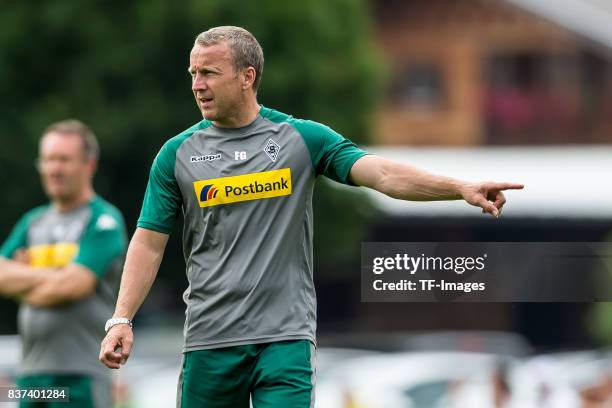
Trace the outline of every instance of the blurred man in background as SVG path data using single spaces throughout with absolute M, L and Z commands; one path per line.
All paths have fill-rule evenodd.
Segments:
M 162 147 L 153 164 L 137 230 L 130 244 L 115 314 L 107 323 L 108 333 L 101 346 L 100 360 L 110 368 L 119 368 L 130 355 L 133 339 L 130 322 L 146 296 L 156 276 L 170 232 L 180 211 L 184 213 L 185 223 L 183 239 L 189 285 L 184 297 L 187 307 L 183 368 L 178 390 L 177 407 L 248 408 L 250 397 L 255 408 L 311 407 L 314 400 L 316 301 L 312 273 L 312 194 L 316 176 L 323 175 L 345 184 L 367 186 L 395 198 L 406 200 L 464 200 L 497 217 L 505 201 L 502 190 L 523 187 L 512 183 L 469 183 L 429 174 L 415 168 L 395 163 L 366 153 L 334 131 L 319 123 L 298 119 L 258 104 L 257 93 L 263 70 L 263 52 L 257 40 L 247 31 L 238 27 L 215 27 L 199 35 L 191 52 L 188 70 L 192 78 L 192 91 L 204 120 L 170 140 Z
M 73 119 L 51 124 L 44 132 L 40 141 L 39 159 L 37 163 L 43 186 L 51 203 L 30 210 L 19 221 L 0 249 L 0 294 L 17 300 L 21 303 L 18 322 L 22 343 L 23 355 L 17 387 L 68 387 L 70 404 L 60 403 L 56 406 L 109 408 L 112 403 L 111 376 L 100 365 L 96 358 L 99 342 L 104 334 L 103 325 L 115 302 L 126 245 L 126 234 L 122 215 L 116 208 L 95 194 L 92 183 L 99 156 L 98 143 L 92 131 L 84 124 Z M 21 407 L 52 407 L 54 403 L 21 402 Z

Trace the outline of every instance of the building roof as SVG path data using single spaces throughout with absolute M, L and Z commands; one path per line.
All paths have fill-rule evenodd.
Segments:
M 612 51 L 612 2 L 608 0 L 557 0 L 553 1 L 547 0 L 505 0 L 508 2 L 566 28 L 587 39 L 595 43 L 606 47 L 608 51 Z

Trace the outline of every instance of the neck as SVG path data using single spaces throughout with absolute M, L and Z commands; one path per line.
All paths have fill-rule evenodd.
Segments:
M 67 200 L 56 199 L 52 200 L 52 202 L 56 209 L 60 212 L 67 212 L 73 210 L 82 206 L 89 202 L 93 198 L 95 194 L 92 187 L 87 187 L 89 188 L 84 189 L 80 194 Z
M 240 104 L 237 108 L 235 114 L 220 121 L 213 121 L 213 123 L 216 127 L 225 128 L 239 128 L 247 126 L 255 120 L 260 111 L 260 107 L 255 97 L 252 97 Z

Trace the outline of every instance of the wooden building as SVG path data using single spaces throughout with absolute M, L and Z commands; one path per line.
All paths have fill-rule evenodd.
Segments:
M 612 42 L 589 32 L 589 21 L 582 21 L 584 29 L 555 15 L 552 11 L 530 8 L 531 0 L 378 0 L 373 3 L 377 36 L 390 66 L 386 99 L 377 115 L 376 126 L 377 143 L 389 145 L 468 145 L 501 144 L 612 143 Z M 589 20 L 589 16 L 574 13 L 575 20 Z M 559 2 L 548 2 L 553 7 L 563 7 Z M 585 4 L 597 0 L 580 0 Z

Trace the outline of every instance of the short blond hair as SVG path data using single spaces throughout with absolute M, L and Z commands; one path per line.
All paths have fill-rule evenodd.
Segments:
M 227 43 L 232 53 L 232 60 L 234 67 L 237 72 L 252 66 L 257 74 L 253 83 L 253 90 L 257 92 L 263 72 L 264 60 L 263 50 L 255 37 L 250 32 L 243 28 L 234 26 L 218 26 L 201 33 L 196 37 L 195 44 L 203 46 L 209 46 L 225 42 Z

